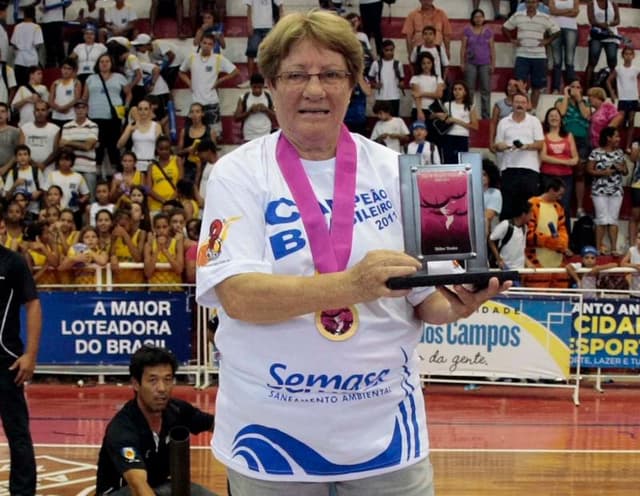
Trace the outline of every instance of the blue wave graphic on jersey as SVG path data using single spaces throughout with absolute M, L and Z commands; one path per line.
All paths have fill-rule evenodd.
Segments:
M 289 475 L 294 473 L 291 461 L 301 468 L 306 474 L 325 476 L 364 472 L 398 465 L 401 461 L 419 457 L 421 452 L 416 406 L 412 393 L 416 389 L 409 381 L 409 368 L 404 366 L 402 387 L 406 394 L 405 398 L 398 406 L 398 415 L 395 420 L 392 438 L 384 451 L 371 459 L 357 464 L 336 464 L 327 459 L 311 447 L 281 430 L 257 424 L 248 425 L 239 431 L 234 439 L 233 457 L 242 457 L 251 471 L 276 475 Z M 408 355 L 403 351 L 406 366 Z

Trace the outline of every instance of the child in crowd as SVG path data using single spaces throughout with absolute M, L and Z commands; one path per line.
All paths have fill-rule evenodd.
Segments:
M 582 248 L 581 253 L 582 261 L 567 264 L 565 268 L 567 272 L 574 282 L 574 287 L 586 290 L 595 290 L 597 287 L 599 273 L 604 270 L 619 266 L 614 262 L 606 264 L 598 265 L 597 260 L 598 250 L 593 246 L 586 245 Z M 594 292 L 587 292 L 584 296 L 590 298 L 596 297 Z M 590 272 L 577 272 L 581 269 L 590 269 Z
M 96 272 L 96 268 L 88 265 L 95 264 L 100 267 L 104 267 L 108 262 L 108 254 L 100 248 L 98 234 L 95 228 L 91 226 L 87 226 L 82 229 L 79 235 L 80 242 L 76 243 L 70 247 L 66 255 L 60 264 L 59 271 L 71 271 L 73 284 L 81 287 L 73 288 L 77 290 L 94 290 L 97 283 Z
M 49 102 L 49 92 L 45 85 L 42 84 L 43 76 L 42 68 L 38 66 L 33 66 L 28 68 L 28 82 L 18 88 L 11 103 L 13 110 L 19 112 L 19 127 L 27 123 L 34 122 L 35 118 L 34 110 L 36 102 L 43 101 Z
M 45 207 L 56 207 L 62 210 L 63 189 L 59 186 L 54 184 L 49 186 L 46 192 L 45 197 Z
M 226 48 L 226 44 L 224 36 L 224 26 L 223 22 L 216 22 L 214 9 L 209 8 L 201 12 L 202 24 L 195 33 L 193 44 L 197 51 L 200 45 L 200 42 L 204 34 L 210 34 L 214 39 L 213 53 L 218 54 L 224 49 Z
M 59 220 L 53 225 L 52 234 L 55 242 L 58 247 L 58 253 L 63 256 L 67 254 L 70 247 L 74 245 L 78 241 L 79 233 L 76 228 L 73 211 L 69 209 L 61 209 Z
M 407 145 L 407 153 L 420 155 L 422 165 L 433 164 L 441 164 L 439 153 L 437 147 L 430 142 L 426 141 L 428 133 L 425 123 L 421 121 L 415 121 L 412 126 L 413 141 Z
M 97 213 L 102 210 L 106 210 L 111 213 L 116 209 L 114 203 L 110 202 L 110 194 L 109 183 L 105 180 L 99 180 L 96 185 L 95 194 L 95 201 L 91 203 L 87 212 L 84 224 L 87 225 L 96 226 L 96 221 Z
M 399 153 L 402 153 L 404 144 L 408 142 L 410 133 L 403 119 L 392 116 L 391 102 L 386 101 L 378 101 L 374 104 L 373 111 L 379 120 L 376 122 L 371 135 L 371 139 L 386 146 Z
M 47 184 L 50 186 L 58 186 L 62 191 L 60 202 L 62 208 L 67 208 L 71 209 L 76 217 L 76 221 L 80 220 L 80 213 L 88 201 L 90 196 L 90 192 L 85 179 L 82 174 L 73 171 L 72 168 L 75 161 L 75 153 L 69 148 L 63 148 L 60 152 L 56 162 L 58 168 L 50 172 L 47 178 Z
M 27 262 L 33 273 L 34 279 L 38 285 L 45 285 L 58 284 L 58 267 L 60 260 L 59 254 L 51 233 L 50 224 L 38 222 L 29 225 L 25 230 L 24 241 L 26 248 L 26 254 Z
M 140 171 L 136 168 L 137 158 L 134 152 L 130 151 L 125 151 L 121 156 L 121 162 L 122 172 L 115 173 L 112 180 L 109 196 L 110 201 L 116 204 L 119 208 L 124 205 L 128 205 L 131 201 L 130 197 L 131 191 L 134 186 L 142 186 L 144 183 L 144 173 Z
M 511 219 L 506 219 L 502 221 L 494 228 L 489 237 L 488 241 L 488 245 L 495 260 L 497 267 L 503 270 L 513 270 L 533 266 L 525 256 L 526 240 L 526 231 L 531 209 L 530 202 L 523 201 L 516 215 Z
M 12 169 L 6 174 L 4 189 L 6 197 L 12 197 L 15 193 L 19 192 L 25 195 L 29 200 L 25 213 L 27 219 L 36 218 L 39 212 L 39 202 L 43 194 L 44 178 L 42 171 L 31 164 L 31 153 L 30 148 L 26 145 L 18 145 L 15 149 L 15 156 L 16 162 Z
M 144 269 L 147 279 L 150 284 L 181 284 L 182 280 L 182 274 L 184 267 L 184 248 L 183 239 L 172 238 L 170 234 L 170 229 L 169 216 L 163 213 L 158 213 L 153 218 L 153 232 L 149 235 L 144 248 Z M 170 291 L 178 289 L 177 286 L 157 286 L 151 289 Z M 161 269 L 157 268 L 157 263 L 166 263 L 170 264 L 170 269 Z
M 53 228 L 60 219 L 61 211 L 60 207 L 54 206 L 49 206 L 44 209 L 44 219 L 47 224 Z
M 630 282 L 629 286 L 631 290 L 636 291 L 640 290 L 640 232 L 636 236 L 634 245 L 630 246 L 620 263 L 620 267 L 626 267 L 634 269 L 636 271 L 630 275 Z
M 177 195 L 176 199 L 181 203 L 181 207 L 185 213 L 185 220 L 188 221 L 194 218 L 200 218 L 200 207 L 198 202 L 195 197 L 195 188 L 193 182 L 183 179 L 179 179 L 177 185 Z
M 199 234 L 201 226 L 201 221 L 198 219 L 193 219 L 188 222 L 186 227 L 187 235 L 185 239 L 185 282 L 191 284 L 195 283 L 195 279 Z
M 443 104 L 445 112 L 441 113 L 435 112 L 432 117 L 446 121 L 447 124 L 453 124 L 442 137 L 441 148 L 443 151 L 443 162 L 449 164 L 455 164 L 459 162 L 458 155 L 461 152 L 468 152 L 470 131 L 477 131 L 479 127 L 478 115 L 474 106 L 472 96 L 465 81 L 456 81 L 452 86 L 453 99 Z
M 109 254 L 111 250 L 113 219 L 113 215 L 110 210 L 102 209 L 97 212 L 95 219 L 95 225 L 98 236 L 98 241 L 100 249 Z
M 76 60 L 72 58 L 66 58 L 62 64 L 61 69 L 61 77 L 52 83 L 49 94 L 49 105 L 51 109 L 51 122 L 57 125 L 61 128 L 68 122 L 75 120 L 75 113 L 74 106 L 77 100 L 81 99 L 82 87 L 81 82 L 76 78 L 77 64 Z
M 418 56 L 422 53 L 431 53 L 434 60 L 434 74 L 444 81 L 447 81 L 447 74 L 449 63 L 446 51 L 439 45 L 435 44 L 436 36 L 436 30 L 434 26 L 428 25 L 422 29 L 423 43 L 414 47 L 410 55 L 410 60 L 411 64 L 415 64 L 418 59 Z
M 215 143 L 203 143 L 198 144 L 197 153 L 201 164 L 199 177 L 197 177 L 195 182 L 196 192 L 196 198 L 200 207 L 204 206 L 204 199 L 206 195 L 206 189 L 208 180 L 216 161 L 218 160 L 217 149 Z
M 183 169 L 182 164 L 176 155 L 172 154 L 170 139 L 164 136 L 160 136 L 157 140 L 156 145 L 156 150 L 157 160 L 151 163 L 146 175 L 146 187 L 149 197 L 149 210 L 153 214 L 160 211 L 164 201 L 172 199 L 177 196 L 177 182 L 183 175 Z
M 276 121 L 272 98 L 268 92 L 264 91 L 265 79 L 260 73 L 254 73 L 250 79 L 250 83 L 251 91 L 246 92 L 238 101 L 234 115 L 235 120 L 242 123 L 243 140 L 246 142 L 269 134 L 275 125 Z
M 443 97 L 445 87 L 443 79 L 435 75 L 434 68 L 434 56 L 429 52 L 422 52 L 417 58 L 414 68 L 414 74 L 409 81 L 413 99 L 413 105 L 411 115 L 412 119 L 427 122 L 427 117 L 430 116 L 430 107 L 434 101 Z
M 397 59 L 395 59 L 395 45 L 391 39 L 385 39 L 382 44 L 383 50 L 382 57 L 374 60 L 368 73 L 368 78 L 372 88 L 376 90 L 375 95 L 376 101 L 389 101 L 391 104 L 391 112 L 394 117 L 399 117 L 399 112 L 400 98 L 401 92 L 404 93 L 404 75 L 403 64 Z
M 622 55 L 623 63 L 618 65 L 610 74 L 606 82 L 609 93 L 614 101 L 618 100 L 617 110 L 624 112 L 624 121 L 623 126 L 628 128 L 625 146 L 626 151 L 630 148 L 633 137 L 635 114 L 638 109 L 639 105 L 638 77 L 640 76 L 640 66 L 632 65 L 635 57 L 635 51 L 633 46 L 625 46 L 622 50 Z
M 138 229 L 146 233 L 150 232 L 150 224 L 147 205 L 146 207 L 146 202 L 142 203 L 132 202 L 130 205 L 132 224 L 132 228 L 135 232 Z
M 146 238 L 146 233 L 134 225 L 132 217 L 132 209 L 129 207 L 116 210 L 114 217 L 114 227 L 112 231 L 112 240 L 110 254 L 111 266 L 113 273 L 113 279 L 115 284 L 141 284 L 145 282 L 145 278 L 143 269 L 121 269 L 119 264 L 123 262 L 130 262 L 139 263 L 143 262 L 144 250 L 144 245 Z
M 24 209 L 19 203 L 14 200 L 7 207 L 4 217 L 5 231 L 3 246 L 13 251 L 19 251 L 23 241 L 24 223 Z

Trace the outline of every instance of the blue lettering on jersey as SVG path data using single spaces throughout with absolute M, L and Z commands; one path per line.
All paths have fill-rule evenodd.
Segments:
M 371 189 L 362 193 L 358 193 L 355 197 L 354 225 L 366 221 L 374 222 L 377 230 L 384 230 L 398 220 L 398 215 L 385 189 Z M 302 230 L 289 228 L 272 234 L 269 238 L 275 260 L 280 259 L 304 248 L 307 243 Z M 294 201 L 288 198 L 281 197 L 268 203 L 265 212 L 265 221 L 267 225 L 274 226 L 285 225 L 300 222 L 300 214 Z M 329 215 L 333 207 L 333 202 L 330 198 L 318 203 L 323 215 Z

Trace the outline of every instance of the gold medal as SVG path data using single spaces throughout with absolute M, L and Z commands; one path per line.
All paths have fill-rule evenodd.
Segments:
M 315 321 L 317 329 L 322 336 L 333 341 L 343 341 L 349 339 L 354 336 L 357 331 L 359 324 L 358 314 L 355 306 L 343 307 L 345 308 L 324 310 L 315 314 Z

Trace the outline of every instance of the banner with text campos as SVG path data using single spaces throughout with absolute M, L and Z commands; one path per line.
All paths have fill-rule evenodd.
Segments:
M 620 368 L 640 368 L 640 302 L 633 300 L 625 299 L 623 300 L 587 300 L 583 303 L 581 316 L 579 304 L 575 305 L 573 309 L 573 329 L 572 348 L 579 346 L 582 355 L 581 360 L 581 367 Z M 575 355 L 572 360 L 572 365 L 577 364 Z
M 171 292 L 39 292 L 43 314 L 43 325 L 38 364 L 128 365 L 131 354 L 144 344 L 149 344 L 169 348 L 182 364 L 191 358 L 192 296 L 189 292 Z
M 570 369 L 570 352 L 569 345 L 571 336 L 573 304 L 567 300 L 548 298 L 516 298 L 504 297 L 487 302 L 470 317 L 443 326 L 425 325 L 421 342 L 418 347 L 420 362 L 420 373 L 427 375 L 493 377 L 568 378 Z

